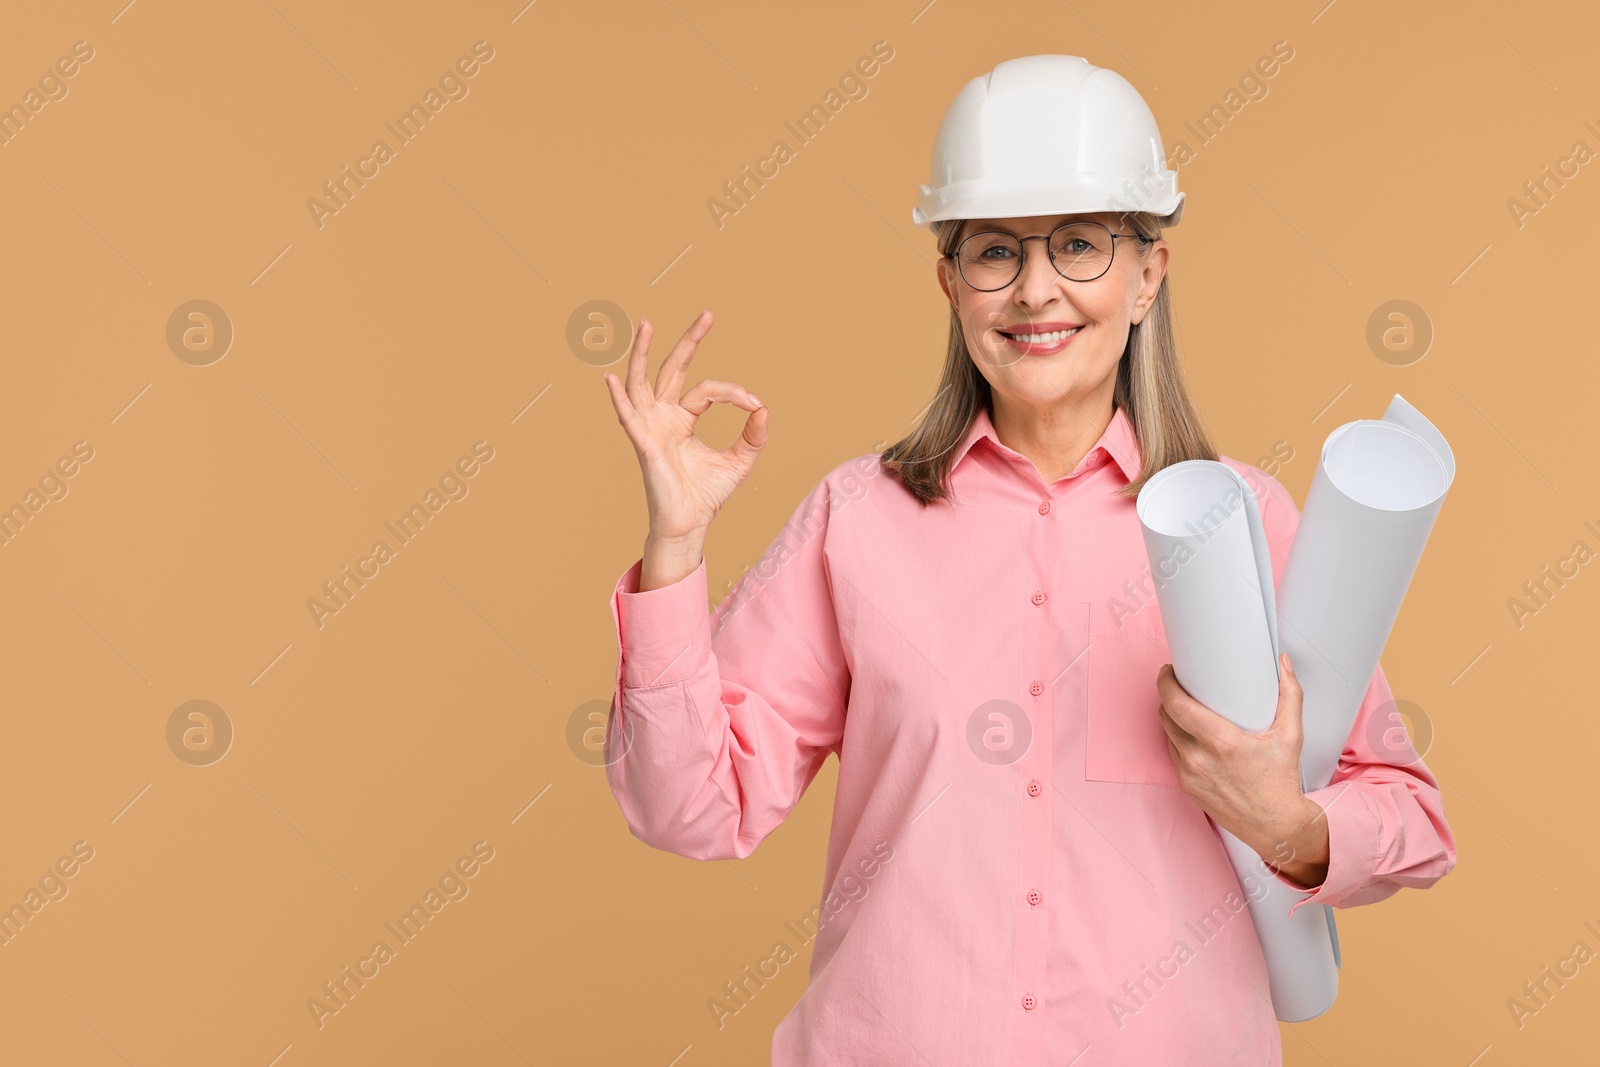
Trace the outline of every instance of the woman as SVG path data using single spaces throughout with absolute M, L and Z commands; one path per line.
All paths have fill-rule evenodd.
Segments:
M 1190 698 L 1174 679 L 1133 498 L 1151 474 L 1182 459 L 1221 459 L 1251 481 L 1280 579 L 1300 514 L 1277 479 L 1212 449 L 1179 373 L 1166 277 L 1171 251 L 1161 232 L 1182 215 L 1173 172 L 1136 173 L 1162 154 L 1153 118 L 1127 81 L 1072 56 L 1035 56 L 1004 63 L 961 91 L 939 131 L 933 175 L 914 217 L 931 223 L 938 243 L 937 279 L 952 308 L 944 378 L 925 420 L 900 443 L 834 467 L 804 499 L 767 554 L 708 617 L 704 545 L 709 524 L 768 442 L 768 409 L 741 384 L 705 380 L 683 390 L 687 366 L 712 323 L 704 311 L 667 355 L 652 389 L 644 376 L 652 326 L 642 321 L 623 381 L 606 374 L 607 389 L 643 467 L 650 525 L 641 558 L 619 579 L 612 600 L 620 654 L 607 740 L 608 779 L 632 833 L 654 847 L 701 859 L 746 857 L 791 811 L 831 751 L 839 757 L 838 784 L 808 989 L 774 1033 L 773 1064 L 1281 1064 L 1281 1047 L 1260 946 L 1244 904 L 1267 888 L 1239 884 L 1212 822 L 1236 834 L 1307 900 L 1347 908 L 1434 883 L 1456 863 L 1436 781 L 1413 751 L 1379 750 L 1393 699 L 1381 669 L 1375 672 L 1333 783 L 1307 794 L 1299 787 L 1300 690 L 1285 659 L 1274 726 L 1251 736 Z M 739 441 L 718 453 L 694 435 L 695 419 L 720 400 L 751 412 Z

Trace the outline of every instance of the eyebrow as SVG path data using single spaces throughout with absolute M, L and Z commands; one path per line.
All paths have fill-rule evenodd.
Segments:
M 978 219 L 971 222 L 972 228 L 971 233 L 998 231 L 1005 232 L 1014 236 L 1018 235 L 1017 231 L 1006 225 L 1001 224 L 998 220 L 986 219 Z M 1059 226 L 1075 220 L 1082 221 L 1075 216 L 1067 216 L 1055 225 Z

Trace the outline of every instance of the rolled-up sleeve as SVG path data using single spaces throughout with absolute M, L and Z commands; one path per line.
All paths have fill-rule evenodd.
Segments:
M 674 584 L 642 592 L 637 589 L 643 559 L 630 566 L 614 587 L 611 604 L 619 653 L 604 746 L 608 781 L 632 834 L 655 848 L 702 860 L 747 857 L 790 813 L 842 736 L 850 680 L 832 601 L 827 554 L 832 491 L 826 478 L 806 496 L 766 553 L 712 612 L 709 607 L 705 560 Z
M 1329 861 L 1325 880 L 1313 889 L 1275 871 L 1278 881 L 1307 895 L 1292 904 L 1289 915 L 1304 904 L 1319 903 L 1341 908 L 1377 903 L 1406 887 L 1427 888 L 1454 868 L 1457 859 L 1455 839 L 1446 818 L 1437 780 L 1413 749 L 1381 665 L 1375 670 L 1329 785 L 1305 792 L 1324 811 L 1329 837 Z M 1256 490 L 1273 560 L 1275 582 L 1279 583 L 1301 515 L 1288 491 L 1272 477 L 1254 468 L 1247 476 Z

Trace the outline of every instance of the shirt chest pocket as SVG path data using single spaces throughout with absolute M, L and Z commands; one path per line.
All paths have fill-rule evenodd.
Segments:
M 1159 714 L 1160 699 L 1155 679 L 1162 665 L 1170 661 L 1169 647 L 1157 621 L 1136 616 L 1125 620 L 1121 628 L 1107 618 L 1095 603 L 1090 611 L 1086 709 L 1085 777 L 1092 781 L 1144 784 L 1181 788 L 1168 746 L 1168 738 Z M 1154 613 L 1154 604 L 1139 614 Z

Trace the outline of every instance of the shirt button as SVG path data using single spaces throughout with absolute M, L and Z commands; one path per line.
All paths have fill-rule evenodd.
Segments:
M 1038 506 L 1038 512 L 1042 515 L 1046 514 L 1050 511 L 1051 505 L 1049 501 L 1043 501 Z
M 1037 797 L 1042 791 L 1042 784 L 1037 780 L 1032 780 L 1028 783 L 1027 790 L 1030 796 Z
M 1041 592 L 1036 591 L 1031 598 L 1033 604 L 1038 605 L 1042 604 L 1045 599 L 1045 595 Z
M 1036 681 L 1030 685 L 1029 690 L 1032 695 L 1037 696 L 1041 694 L 1043 690 L 1043 686 L 1040 682 Z
M 1025 994 L 1022 998 L 1022 1005 L 1025 1010 L 1033 1010 L 1036 1006 L 1036 998 L 1031 994 Z
M 1027 899 L 1030 904 L 1036 906 L 1042 901 L 1042 895 L 1036 890 L 1030 890 L 1027 895 Z

